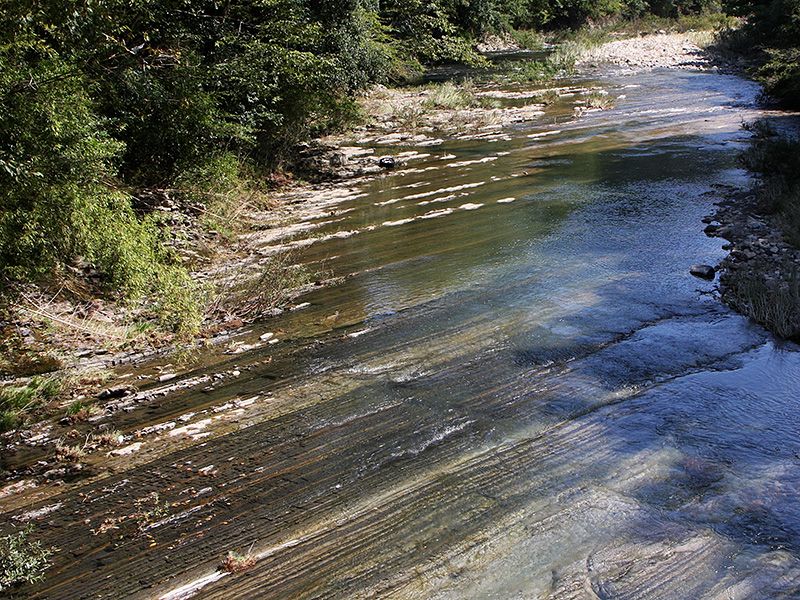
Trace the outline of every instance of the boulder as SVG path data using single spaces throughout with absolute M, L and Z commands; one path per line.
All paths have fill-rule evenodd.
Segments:
M 378 163 L 380 167 L 388 169 L 392 169 L 396 166 L 396 162 L 394 158 L 390 156 L 384 156 L 379 159 Z
M 708 265 L 699 264 L 693 265 L 690 269 L 690 274 L 703 279 L 712 280 L 714 279 L 716 273 L 714 267 Z

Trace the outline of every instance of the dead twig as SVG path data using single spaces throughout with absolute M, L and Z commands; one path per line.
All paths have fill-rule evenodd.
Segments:
M 43 318 L 51 320 L 75 329 L 97 335 L 126 342 L 128 338 L 90 328 L 61 318 L 45 311 L 27 307 L 16 302 L 14 306 L 20 310 Z

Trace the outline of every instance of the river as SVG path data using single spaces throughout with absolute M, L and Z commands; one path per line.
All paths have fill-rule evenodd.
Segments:
M 569 85 L 602 87 L 614 100 L 614 109 L 574 115 L 575 96 L 564 96 L 535 121 L 420 148 L 391 174 L 346 191 L 329 213 L 308 222 L 313 232 L 296 256 L 314 270 L 343 281 L 300 298 L 307 305 L 253 328 L 252 340 L 269 331 L 279 341 L 234 355 L 214 355 L 185 377 L 201 381 L 115 418 L 124 432 L 145 421 L 156 431 L 113 467 L 35 494 L 13 514 L 31 516 L 46 543 L 59 547 L 45 581 L 28 589 L 31 598 L 292 599 L 331 598 L 454 599 L 800 599 L 800 352 L 729 310 L 713 296 L 714 284 L 688 275 L 693 263 L 716 264 L 725 254 L 721 240 L 706 238 L 701 220 L 731 186 L 748 185 L 735 157 L 748 139 L 740 124 L 757 116 L 755 85 L 717 72 L 598 73 Z M 218 570 L 229 550 L 250 555 L 256 564 L 238 574 Z M 380 145 L 378 152 L 396 154 L 408 149 Z

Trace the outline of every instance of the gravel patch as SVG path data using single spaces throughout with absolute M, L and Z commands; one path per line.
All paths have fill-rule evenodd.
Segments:
M 709 41 L 710 33 L 691 33 L 679 34 L 656 34 L 610 42 L 588 51 L 579 59 L 578 64 L 582 66 L 598 66 L 602 64 L 611 64 L 638 70 L 650 70 L 660 68 L 676 68 L 694 70 L 707 70 L 717 68 L 711 56 L 697 44 Z

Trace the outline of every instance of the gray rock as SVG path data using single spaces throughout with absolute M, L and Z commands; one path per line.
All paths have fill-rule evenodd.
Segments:
M 346 154 L 342 152 L 333 152 L 329 157 L 329 163 L 331 167 L 341 167 L 347 164 L 348 160 Z
M 129 386 L 121 386 L 119 387 L 111 388 L 103 390 L 97 396 L 99 400 L 113 399 L 117 398 L 121 398 L 135 393 L 136 389 Z

